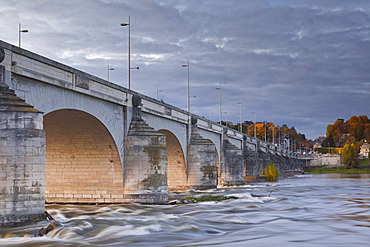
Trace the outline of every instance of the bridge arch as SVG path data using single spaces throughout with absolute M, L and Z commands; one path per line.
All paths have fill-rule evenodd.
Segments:
M 168 189 L 173 190 L 182 189 L 186 187 L 187 179 L 185 155 L 183 150 L 178 139 L 170 130 L 160 129 L 159 132 L 166 135 L 166 145 L 168 149 L 168 173 L 167 171 Z
M 215 160 L 216 164 L 215 164 L 217 171 L 217 185 L 221 185 L 220 184 L 221 169 L 220 164 L 221 166 L 220 161 L 220 154 L 219 156 L 220 151 L 213 141 L 210 139 L 205 139 L 208 141 L 212 142 L 215 146 L 215 151 L 214 149 L 216 156 L 216 162 Z
M 51 112 L 44 116 L 44 128 L 46 132 L 46 161 L 45 198 L 47 203 L 110 203 L 122 201 L 123 195 L 123 182 L 122 167 L 119 153 L 112 136 L 107 129 L 97 118 L 83 111 L 70 109 L 64 109 Z

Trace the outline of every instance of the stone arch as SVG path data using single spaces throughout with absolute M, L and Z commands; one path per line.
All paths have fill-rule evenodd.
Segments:
M 45 198 L 47 203 L 109 203 L 122 202 L 123 198 L 123 182 L 122 167 L 119 154 L 113 138 L 107 129 L 97 118 L 83 111 L 67 109 L 63 109 L 49 113 L 44 116 L 44 130 L 46 130 L 46 167 Z
M 159 132 L 166 135 L 166 145 L 168 149 L 168 173 L 167 171 L 168 177 L 167 179 L 168 183 L 168 190 L 174 190 L 185 189 L 186 185 L 187 178 L 185 158 L 184 152 L 177 137 L 171 132 L 167 130 L 161 129 L 160 128 Z

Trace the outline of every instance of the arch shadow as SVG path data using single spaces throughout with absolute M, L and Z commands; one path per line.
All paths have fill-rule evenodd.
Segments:
M 45 191 L 45 199 L 47 203 L 115 203 L 122 202 L 123 198 L 123 182 L 122 167 L 119 154 L 113 138 L 107 129 L 97 118 L 83 111 L 68 109 L 64 109 L 51 112 L 44 116 L 44 130 L 46 130 L 46 158 Z
M 180 143 L 176 136 L 170 131 L 164 129 L 160 129 L 159 132 L 166 135 L 166 143 L 168 150 L 168 174 L 167 178 L 168 182 L 168 190 L 178 190 L 185 189 L 187 184 L 187 177 L 185 157 L 184 152 L 181 147 Z

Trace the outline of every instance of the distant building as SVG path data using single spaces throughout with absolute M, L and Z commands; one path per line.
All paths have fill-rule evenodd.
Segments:
M 341 166 L 341 155 L 339 154 L 328 154 L 315 153 L 312 157 L 314 158 L 309 161 L 309 166 Z
M 360 153 L 361 157 L 365 158 L 369 158 L 370 146 L 370 144 L 368 143 L 364 143 L 360 148 Z
M 314 149 L 317 148 L 322 148 L 322 146 L 320 142 L 315 142 L 314 145 L 313 149 L 314 147 Z

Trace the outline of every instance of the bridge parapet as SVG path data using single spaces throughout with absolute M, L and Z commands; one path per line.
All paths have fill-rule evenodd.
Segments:
M 7 71 L 9 71 L 14 75 L 20 76 L 37 80 L 59 87 L 71 90 L 112 102 L 123 105 L 127 105 L 132 96 L 131 91 L 120 86 L 106 81 L 102 79 L 73 68 L 36 54 L 4 42 L 0 40 L 0 46 L 4 48 L 5 52 L 5 56 L 4 65 Z M 19 91 L 27 91 L 27 88 L 13 88 Z M 21 87 L 21 85 L 13 85 L 16 87 Z

